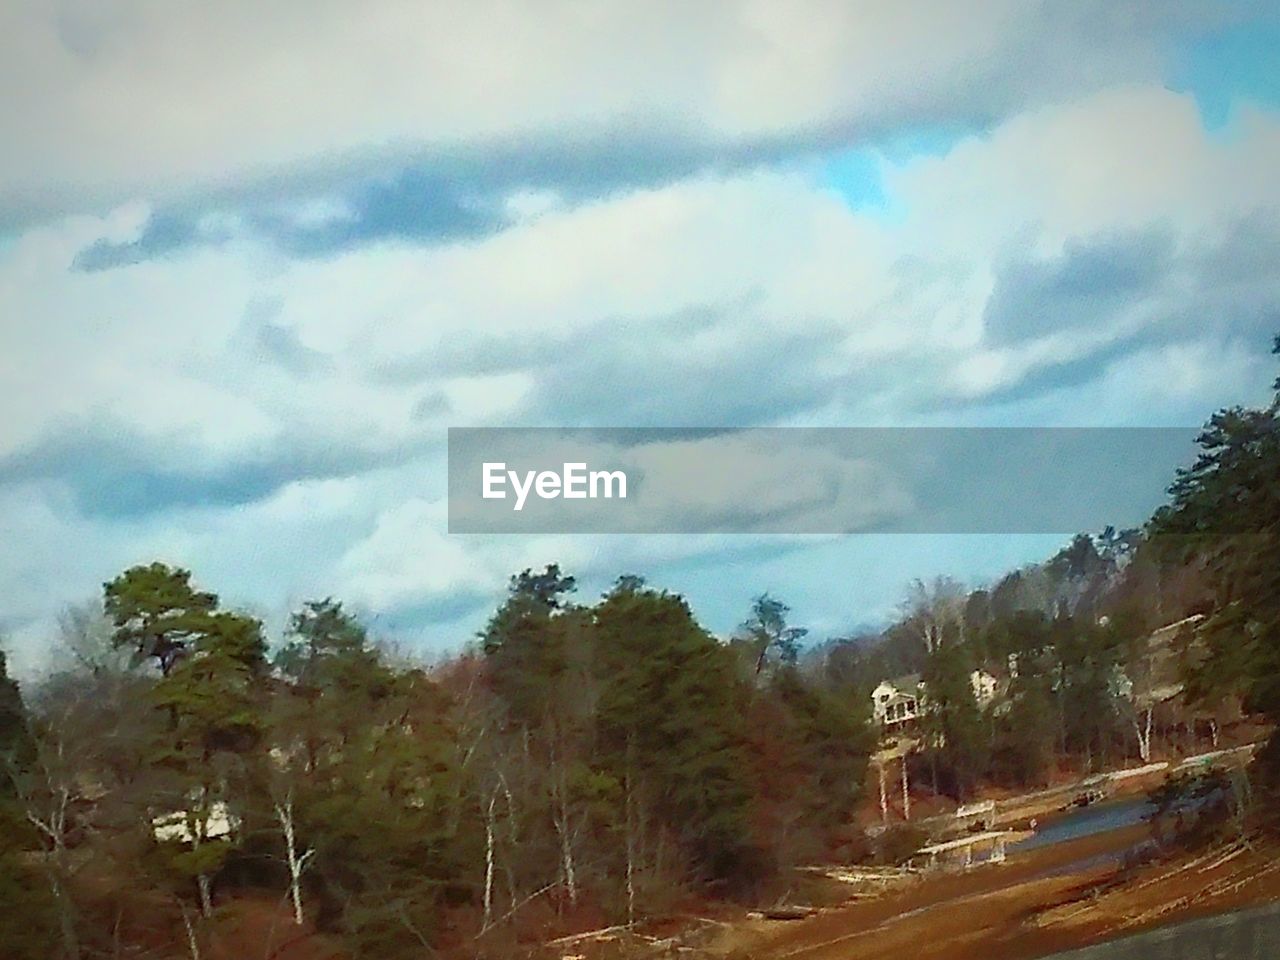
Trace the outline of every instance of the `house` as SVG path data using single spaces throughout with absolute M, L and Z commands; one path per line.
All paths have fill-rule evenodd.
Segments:
M 914 673 L 883 681 L 872 692 L 873 716 L 877 724 L 888 730 L 900 729 L 915 722 L 920 717 L 927 699 L 927 690 L 919 674 Z M 973 670 L 970 675 L 970 681 L 976 703 L 980 709 L 985 709 L 996 699 L 1000 684 L 995 676 L 983 670 Z
M 203 814 L 203 822 L 200 821 L 201 813 L 194 811 L 176 811 L 152 817 L 152 834 L 158 842 L 174 841 L 186 844 L 195 842 L 198 833 L 200 839 L 205 841 L 229 838 L 239 829 L 239 818 L 230 812 L 225 801 L 214 801 Z
M 973 670 L 970 675 L 970 680 L 976 702 L 980 710 L 986 709 L 996 698 L 999 687 L 999 682 L 995 676 L 983 670 Z
M 873 716 L 877 723 L 887 728 L 896 728 L 913 722 L 919 717 L 922 685 L 919 674 L 910 674 L 883 681 L 872 692 Z

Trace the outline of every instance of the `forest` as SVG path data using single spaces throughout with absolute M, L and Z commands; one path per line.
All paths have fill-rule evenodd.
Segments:
M 709 899 L 753 903 L 774 895 L 796 865 L 889 858 L 863 828 L 877 816 L 868 767 L 879 740 L 869 694 L 882 679 L 917 672 L 929 691 L 913 773 L 916 790 L 961 801 L 992 787 L 1035 787 L 1062 770 L 1089 772 L 1147 759 L 1163 738 L 1209 738 L 1241 718 L 1268 725 L 1280 717 L 1280 379 L 1270 407 L 1222 409 L 1204 425 L 1197 462 L 1171 479 L 1167 501 L 1141 529 L 1075 535 L 1057 554 L 976 590 L 948 579 L 909 585 L 896 623 L 871 635 L 812 639 L 779 597 L 757 595 L 731 638 L 712 636 L 684 598 L 625 573 L 603 597 L 580 597 L 573 574 L 554 563 L 516 573 L 482 633 L 451 657 L 428 665 L 381 643 L 339 598 L 318 598 L 295 612 L 282 636 L 225 603 L 193 572 L 158 561 L 120 572 L 93 605 L 69 608 L 56 647 L 59 668 L 21 687 L 0 668 L 0 936 L 6 958 L 267 957 L 262 945 L 310 937 L 320 957 L 520 956 L 540 935 L 668 915 Z M 1191 618 L 1194 625 L 1176 639 L 1178 670 L 1188 692 L 1186 715 L 1152 720 L 1135 706 L 1145 641 L 1155 629 Z M 1280 774 L 1280 740 L 1272 737 L 1254 765 L 1259 796 Z M 979 668 L 1001 679 L 998 703 L 981 706 L 968 679 Z

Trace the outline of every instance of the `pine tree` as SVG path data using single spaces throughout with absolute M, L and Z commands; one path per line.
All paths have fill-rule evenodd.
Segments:
M 931 762 L 936 762 L 949 777 L 954 794 L 961 800 L 971 794 L 986 766 L 986 746 L 983 726 L 971 679 L 972 663 L 966 646 L 959 644 L 944 644 L 934 649 L 926 664 L 922 679 L 926 694 L 923 705 L 927 749 L 932 754 Z
M 646 588 L 635 578 L 623 578 L 594 610 L 601 684 L 599 714 L 601 734 L 619 778 L 639 781 L 662 823 L 674 833 L 694 865 L 709 879 L 739 879 L 751 856 L 747 826 L 749 792 L 744 776 L 743 692 L 735 678 L 733 655 L 698 624 L 683 597 Z
M 1230 408 L 1214 414 L 1197 440 L 1202 451 L 1192 467 L 1180 471 L 1170 490 L 1172 502 L 1154 515 L 1149 531 L 1164 556 L 1178 563 L 1194 558 L 1206 572 L 1215 601 L 1202 633 L 1209 653 L 1191 674 L 1191 693 L 1207 701 L 1243 689 L 1249 706 L 1275 721 L 1280 720 L 1280 482 L 1280 382 L 1277 378 L 1275 401 L 1265 409 Z M 1264 755 L 1267 767 L 1280 782 L 1280 739 L 1274 736 Z M 1280 355 L 1280 337 L 1276 338 L 1274 352 Z
M 132 647 L 138 660 L 153 659 L 166 677 L 188 650 L 190 642 L 208 629 L 208 617 L 218 606 L 218 597 L 213 594 L 195 590 L 190 584 L 191 572 L 158 563 L 133 567 L 104 585 L 104 611 L 114 625 L 113 643 L 118 647 Z
M 18 781 L 27 776 L 36 756 L 19 687 L 8 675 L 5 653 L 0 650 L 0 905 L 0 940 L 6 956 L 18 960 L 40 960 L 58 956 L 62 943 L 59 936 L 56 905 L 49 889 L 23 858 L 40 847 L 40 838 L 25 817 L 18 800 Z

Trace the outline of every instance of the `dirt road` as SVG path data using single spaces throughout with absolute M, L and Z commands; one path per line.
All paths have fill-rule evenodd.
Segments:
M 969 873 L 926 879 L 902 891 L 881 898 L 830 909 L 803 921 L 749 921 L 727 930 L 712 948 L 712 955 L 737 960 L 1002 960 L 1027 960 L 1172 920 L 1280 898 L 1280 861 L 1275 850 L 1225 851 L 1198 862 L 1195 857 L 1124 872 L 1121 853 L 1146 838 L 1145 827 L 1135 827 L 1014 855 L 1005 864 L 981 867 Z

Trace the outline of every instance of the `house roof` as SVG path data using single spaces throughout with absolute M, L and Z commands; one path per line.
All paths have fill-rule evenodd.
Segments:
M 915 693 L 921 685 L 921 677 L 919 673 L 910 673 L 889 680 L 888 683 L 902 692 Z

